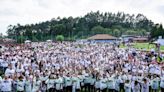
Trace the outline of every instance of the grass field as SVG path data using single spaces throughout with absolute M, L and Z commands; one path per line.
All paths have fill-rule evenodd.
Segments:
M 149 51 L 153 48 L 156 49 L 156 46 L 154 44 L 144 43 L 132 43 L 132 47 L 133 47 L 140 50 L 145 49 L 143 50 Z M 164 51 L 164 46 L 161 46 L 160 49 L 163 53 Z M 127 48 L 127 46 L 123 46 L 123 45 L 122 43 L 120 47 L 123 48 Z

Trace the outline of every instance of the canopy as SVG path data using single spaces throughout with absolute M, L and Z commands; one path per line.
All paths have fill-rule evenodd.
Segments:
M 161 44 L 159 45 L 164 46 L 164 39 L 159 39 L 156 41 L 152 43 L 159 44 Z
M 47 42 L 52 42 L 52 40 L 47 40 Z
M 26 40 L 25 43 L 30 43 L 31 41 L 30 40 Z

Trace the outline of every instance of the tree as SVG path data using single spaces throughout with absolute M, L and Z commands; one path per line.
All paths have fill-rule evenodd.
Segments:
M 57 41 L 64 41 L 64 36 L 62 35 L 57 35 L 56 38 Z
M 60 35 L 65 33 L 66 32 L 65 27 L 65 25 L 61 24 L 57 24 L 51 27 L 51 29 L 52 33 L 50 34 L 55 35 Z
M 113 30 L 113 35 L 117 37 L 119 37 L 121 34 L 120 30 L 116 29 Z
M 106 30 L 101 26 L 96 26 L 91 29 L 92 34 L 99 34 L 104 32 Z
M 8 28 L 7 32 L 8 36 L 9 37 L 14 39 L 17 40 L 19 36 L 22 36 L 26 39 L 33 40 L 31 39 L 35 40 L 44 41 L 48 39 L 53 38 L 58 35 L 62 35 L 66 38 L 74 39 L 74 38 L 78 39 L 83 38 L 85 38 L 91 35 L 98 34 L 109 34 L 114 35 L 118 37 L 122 35 L 123 34 L 129 34 L 134 35 L 145 36 L 146 31 L 147 32 L 151 32 L 151 36 L 152 38 L 157 37 L 160 35 L 164 35 L 163 28 L 162 24 L 155 25 L 154 23 L 145 16 L 142 14 L 135 15 L 133 14 L 127 14 L 123 12 L 113 13 L 107 12 L 103 13 L 99 11 L 95 12 L 90 12 L 85 15 L 82 17 L 76 17 L 74 18 L 70 16 L 71 17 L 65 18 L 67 17 L 62 18 L 58 17 L 59 18 L 54 18 L 49 21 L 42 22 L 34 24 L 29 24 L 23 25 L 19 24 L 15 25 L 9 25 Z M 37 39 L 34 39 L 32 30 L 36 30 L 35 37 Z M 22 31 L 26 31 L 25 32 L 21 35 Z
M 132 30 L 129 30 L 124 33 L 127 35 L 136 35 L 137 34 L 136 31 Z

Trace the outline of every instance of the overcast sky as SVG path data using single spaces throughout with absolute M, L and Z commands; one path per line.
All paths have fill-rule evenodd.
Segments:
M 118 11 L 132 14 L 136 14 L 141 13 L 143 14 L 156 23 L 160 23 L 164 24 L 164 0 L 0 0 L 0 31 L 4 34 L 6 33 L 7 27 L 8 25 L 13 24 L 11 25 L 15 25 L 18 23 L 25 25 L 24 24 L 36 23 L 52 19 L 58 17 L 58 16 L 63 17 L 73 16 L 74 17 L 78 16 L 82 16 L 91 11 L 95 11 L 99 10 L 101 12 L 110 12 L 117 13 Z

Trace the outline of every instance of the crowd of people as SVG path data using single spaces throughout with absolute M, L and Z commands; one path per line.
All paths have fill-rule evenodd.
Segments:
M 109 43 L 90 43 L 68 42 L 37 42 L 39 43 L 34 43 L 22 45 L 6 46 L 1 48 L 0 59 L 0 69 L 1 73 L 0 80 L 0 91 L 5 92 L 157 92 L 159 91 L 164 92 L 164 62 L 158 62 L 158 56 L 163 57 L 163 55 L 153 50 L 149 52 L 145 52 L 139 51 L 131 47 L 124 48 L 120 48 L 116 46 Z

